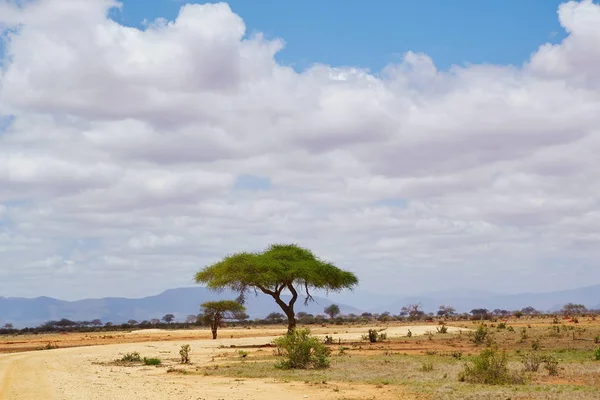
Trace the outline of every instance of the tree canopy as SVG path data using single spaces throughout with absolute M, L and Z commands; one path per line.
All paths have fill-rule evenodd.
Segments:
M 324 308 L 324 313 L 328 315 L 329 315 L 332 320 L 338 315 L 341 313 L 339 306 L 335 304 L 331 304 L 330 306 Z
M 227 300 L 223 300 L 219 301 L 211 301 L 201 304 L 203 314 L 205 318 L 210 324 L 213 337 L 213 339 L 217 339 L 217 331 L 224 319 L 232 319 L 237 318 L 237 316 L 245 311 L 245 307 L 237 301 Z
M 312 300 L 311 291 L 318 289 L 336 292 L 346 289 L 351 289 L 358 284 L 358 278 L 352 273 L 341 269 L 329 262 L 320 260 L 309 250 L 293 244 L 274 244 L 262 252 L 243 252 L 230 255 L 215 264 L 206 267 L 195 275 L 195 282 L 200 283 L 205 283 L 210 289 L 219 290 L 229 289 L 239 293 L 238 301 L 244 303 L 247 294 L 251 291 L 264 293 L 271 296 L 284 312 L 288 319 L 288 332 L 293 332 L 296 324 L 294 306 L 301 292 L 304 298 L 305 305 Z M 290 293 L 291 299 L 286 303 L 282 298 L 283 293 Z

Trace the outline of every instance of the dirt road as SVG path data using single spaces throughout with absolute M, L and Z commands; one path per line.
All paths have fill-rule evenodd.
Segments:
M 285 399 L 358 399 L 385 398 L 408 399 L 413 398 L 398 391 L 402 388 L 377 388 L 373 385 L 340 384 L 312 385 L 301 382 L 279 382 L 272 380 L 238 379 L 190 375 L 168 374 L 166 368 L 110 366 L 105 364 L 121 357 L 124 353 L 136 351 L 147 357 L 159 357 L 168 364 L 176 365 L 181 344 L 188 343 L 192 346 L 192 362 L 198 366 L 210 365 L 213 359 L 224 347 L 263 344 L 269 343 L 273 337 L 248 337 L 213 340 L 178 341 L 114 344 L 109 345 L 47 350 L 0 355 L 0 400 L 24 400 L 33 399 L 66 400 L 187 399 L 193 400 L 242 399 L 246 400 Z M 360 337 L 359 332 L 344 332 L 343 339 Z M 424 332 L 420 327 L 410 327 L 413 333 Z M 390 331 L 392 336 L 401 332 Z

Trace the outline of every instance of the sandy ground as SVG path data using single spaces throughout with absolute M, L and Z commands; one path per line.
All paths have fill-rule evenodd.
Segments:
M 266 344 L 282 333 L 281 329 L 263 329 L 249 332 L 222 330 L 220 339 L 214 340 L 205 339 L 178 341 L 176 336 L 189 337 L 189 331 L 168 331 L 169 341 L 148 341 L 141 343 L 125 343 L 96 346 L 65 348 L 0 355 L 0 399 L 104 400 L 115 399 L 188 399 L 193 400 L 242 399 L 374 399 L 414 399 L 398 387 L 382 387 L 342 383 L 329 383 L 322 385 L 307 384 L 300 382 L 279 382 L 272 380 L 239 379 L 173 374 L 167 373 L 165 367 L 130 367 L 105 365 L 126 353 L 136 351 L 147 357 L 158 357 L 170 364 L 177 363 L 180 345 L 188 343 L 192 346 L 192 361 L 197 366 L 210 365 L 214 356 L 223 351 L 222 347 Z M 316 333 L 322 336 L 326 334 L 344 340 L 358 340 L 367 328 L 341 328 L 339 332 L 332 327 L 319 329 Z M 385 329 L 389 337 L 404 336 L 409 328 L 414 335 L 436 330 L 430 326 L 392 327 Z M 151 331 L 131 332 L 124 335 L 156 335 L 157 339 L 163 337 L 166 331 Z M 259 337 L 236 337 L 244 334 L 254 334 Z

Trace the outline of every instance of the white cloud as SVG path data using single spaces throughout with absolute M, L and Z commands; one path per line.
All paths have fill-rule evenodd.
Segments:
M 408 52 L 401 63 L 388 65 L 379 75 L 357 68 L 316 65 L 301 73 L 274 61 L 284 41 L 246 36 L 244 22 L 224 4 L 184 5 L 175 21 L 150 21 L 143 30 L 123 26 L 105 16 L 115 1 L 48 0 L 31 2 L 20 8 L 0 0 L 0 25 L 11 28 L 0 74 L 0 115 L 14 115 L 14 123 L 0 135 L 0 263 L 5 266 L 0 292 L 9 296 L 46 294 L 65 297 L 63 276 L 69 275 L 70 297 L 145 294 L 172 286 L 189 284 L 195 270 L 235 250 L 259 250 L 272 242 L 295 241 L 358 273 L 366 290 L 395 293 L 400 285 L 416 292 L 469 285 L 503 291 L 551 289 L 600 281 L 597 267 L 600 193 L 597 155 L 600 148 L 600 6 L 590 1 L 563 3 L 557 16 L 569 35 L 559 45 L 542 44 L 522 66 L 472 65 L 440 71 L 426 54 Z M 266 190 L 234 190 L 238 176 L 252 175 L 272 183 Z

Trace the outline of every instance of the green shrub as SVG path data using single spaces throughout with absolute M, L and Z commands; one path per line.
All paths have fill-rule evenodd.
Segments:
M 330 367 L 330 359 L 329 361 L 330 350 L 318 338 L 311 336 L 309 329 L 297 329 L 292 333 L 276 339 L 274 343 L 277 347 L 278 353 L 284 356 L 285 359 L 278 363 L 276 367 L 284 369 L 307 369 L 312 367 L 318 369 Z
M 378 332 L 377 330 L 373 329 L 369 329 L 368 333 L 361 336 L 362 340 L 369 340 L 369 342 L 374 343 L 380 341 L 386 340 L 387 338 L 387 334 L 383 332 Z
M 140 362 L 141 360 L 140 354 L 137 352 L 133 352 L 131 353 L 127 353 L 122 357 L 120 361 L 125 362 Z
M 521 340 L 523 341 L 527 339 L 528 338 L 527 329 L 528 328 L 523 327 L 521 331 Z
M 554 376 L 558 375 L 558 362 L 554 357 L 550 356 L 546 356 L 545 358 L 544 356 L 544 367 L 548 372 L 549 375 Z
M 46 345 L 39 348 L 41 350 L 48 350 L 57 349 L 58 347 L 58 345 L 56 343 L 48 342 Z
M 594 338 L 594 343 L 599 344 L 600 342 L 600 335 L 596 335 Z
M 186 364 L 190 362 L 190 359 L 189 354 L 191 350 L 191 348 L 189 344 L 184 344 L 186 345 L 182 345 L 180 350 L 179 353 L 181 357 L 181 362 L 182 364 Z
M 148 358 L 144 357 L 143 360 L 144 365 L 154 365 L 156 366 L 161 365 L 161 360 L 158 358 Z
M 594 353 L 594 357 L 596 361 L 600 361 L 600 347 L 599 347 L 597 348 L 596 348 Z
M 421 368 L 420 366 L 420 371 L 425 372 L 429 372 L 433 371 L 434 367 L 432 362 L 423 362 Z
M 505 322 L 500 322 L 499 324 L 498 322 L 497 328 L 498 330 L 502 330 L 507 328 L 507 326 Z
M 244 350 L 239 350 L 238 352 L 238 356 L 242 359 L 248 358 L 247 357 L 249 354 L 249 352 Z
M 506 352 L 499 352 L 495 349 L 489 348 L 482 351 L 479 356 L 475 357 L 472 363 L 465 364 L 464 370 L 459 373 L 459 381 L 472 383 L 493 385 L 512 384 L 521 384 L 525 381 L 522 374 L 511 372 L 508 368 L 508 357 Z
M 480 344 L 484 342 L 488 334 L 488 331 L 486 327 L 482 325 L 479 325 L 476 331 L 474 332 L 473 337 L 473 342 L 477 344 Z
M 544 357 L 540 355 L 537 351 L 527 353 L 522 356 L 522 360 L 524 367 L 525 371 L 530 372 L 537 372 L 540 366 L 545 359 Z
M 438 333 L 442 334 L 446 334 L 448 331 L 448 327 L 446 325 L 442 325 L 436 328 L 436 329 Z

